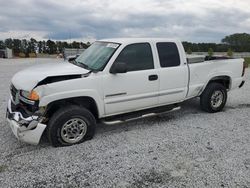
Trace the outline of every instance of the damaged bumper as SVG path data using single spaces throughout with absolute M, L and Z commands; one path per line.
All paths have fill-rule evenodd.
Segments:
M 7 120 L 11 129 L 13 133 L 17 138 L 17 139 L 26 143 L 37 145 L 38 144 L 43 133 L 47 125 L 43 124 L 39 122 L 39 117 L 37 116 L 32 116 L 24 117 L 22 113 L 17 111 L 12 110 L 12 103 L 10 99 L 8 102 L 7 112 L 6 114 Z

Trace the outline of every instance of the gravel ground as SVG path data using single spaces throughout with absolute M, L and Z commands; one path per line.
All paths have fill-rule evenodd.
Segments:
M 33 146 L 17 141 L 7 124 L 5 120 L 5 112 L 10 80 L 14 73 L 31 65 L 49 61 L 60 62 L 56 59 L 22 59 L 4 60 L 0 59 L 0 146 L 0 187 L 129 187 L 250 187 L 250 85 L 250 69 L 247 70 L 246 83 L 243 88 L 229 93 L 228 102 L 223 112 L 212 114 L 202 112 L 199 108 L 199 99 L 193 99 L 183 104 L 182 110 L 164 115 L 119 125 L 98 125 L 96 136 L 91 140 L 75 146 L 60 148 L 52 148 L 44 137 L 38 146 Z

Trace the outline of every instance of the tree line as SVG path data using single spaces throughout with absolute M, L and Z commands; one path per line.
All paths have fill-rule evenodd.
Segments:
M 62 53 L 64 48 L 75 48 L 80 49 L 78 48 L 83 48 L 87 49 L 90 44 L 89 42 L 86 43 L 73 41 L 72 43 L 69 43 L 65 41 L 59 41 L 47 40 L 37 41 L 36 39 L 32 38 L 30 40 L 24 39 L 15 39 L 9 38 L 4 40 L 0 40 L 0 49 L 5 49 L 6 47 L 13 50 L 13 53 L 17 55 L 20 53 L 28 54 L 31 53 L 40 53 L 53 54 Z
M 216 52 L 226 52 L 230 51 L 237 52 L 250 52 L 250 34 L 244 33 L 236 33 L 238 34 L 234 34 L 227 36 L 220 41 L 222 42 L 218 44 L 216 43 L 199 43 L 183 42 L 183 45 L 186 51 L 187 52 L 191 53 L 192 52 L 207 52 L 212 50 Z
M 74 42 L 70 43 L 63 41 L 58 41 L 48 40 L 38 41 L 32 37 L 30 40 L 24 39 L 15 39 L 9 38 L 4 40 L 0 40 L 0 49 L 9 48 L 13 50 L 14 54 L 22 53 L 26 54 L 33 53 L 42 53 L 51 54 L 62 53 L 64 48 L 87 48 L 90 44 L 89 42 L 87 43 L 72 41 Z M 250 52 L 250 34 L 244 33 L 238 33 L 227 36 L 220 41 L 222 42 L 218 44 L 216 43 L 199 43 L 183 42 L 184 47 L 186 52 L 190 53 L 195 52 L 206 52 L 210 51 L 221 52 L 226 52 L 230 51 L 237 52 Z

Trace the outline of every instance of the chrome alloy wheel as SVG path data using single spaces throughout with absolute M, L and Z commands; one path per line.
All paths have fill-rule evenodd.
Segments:
M 223 102 L 224 96 L 223 92 L 219 90 L 216 91 L 215 90 L 211 97 L 211 102 L 210 100 L 212 108 L 217 108 L 221 106 Z
M 87 126 L 86 122 L 82 119 L 78 118 L 73 118 L 69 120 L 62 126 L 61 131 L 61 138 L 67 143 L 73 144 L 79 142 L 85 135 L 87 131 Z

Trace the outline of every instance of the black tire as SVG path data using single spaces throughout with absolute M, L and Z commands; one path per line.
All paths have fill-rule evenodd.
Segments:
M 227 91 L 225 87 L 222 84 L 214 82 L 213 84 L 213 82 L 207 85 L 207 86 L 200 97 L 200 105 L 202 109 L 203 110 L 210 113 L 215 113 L 221 111 L 224 107 L 226 103 L 227 99 Z M 215 92 L 219 93 L 221 92 L 223 96 L 221 104 L 219 101 L 218 106 L 212 104 L 213 99 L 212 98 L 213 94 L 215 94 Z
M 95 133 L 96 122 L 95 118 L 90 111 L 85 108 L 77 106 L 67 106 L 59 110 L 53 114 L 49 121 L 47 129 L 47 136 L 49 141 L 54 147 L 63 146 L 67 146 L 84 142 L 84 141 L 92 139 Z M 67 122 L 74 118 L 76 118 L 81 120 L 84 121 L 86 129 L 85 133 L 83 138 L 75 143 L 70 143 L 65 141 L 62 136 L 61 133 L 62 129 L 66 122 Z

